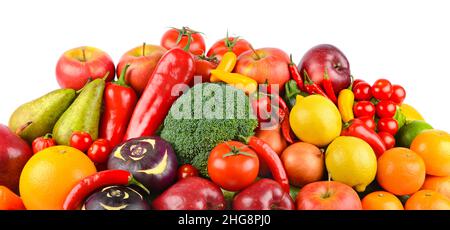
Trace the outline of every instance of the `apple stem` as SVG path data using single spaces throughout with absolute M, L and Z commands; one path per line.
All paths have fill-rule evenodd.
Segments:
M 260 60 L 262 58 L 260 56 L 253 47 L 254 46 L 250 45 L 251 50 L 252 50 L 256 57 L 256 60 Z
M 145 52 L 146 44 L 144 41 L 142 48 L 142 56 L 145 56 Z
M 83 47 L 82 50 L 82 58 L 83 56 L 82 62 L 86 62 L 86 56 L 85 51 L 85 47 Z

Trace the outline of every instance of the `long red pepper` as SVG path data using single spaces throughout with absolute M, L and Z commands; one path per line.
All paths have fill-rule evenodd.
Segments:
M 149 192 L 142 184 L 135 180 L 130 172 L 123 170 L 105 170 L 107 171 L 102 171 L 95 174 L 87 177 L 78 182 L 72 189 L 67 196 L 64 202 L 63 207 L 64 210 L 74 210 L 79 208 L 79 207 L 87 196 L 99 189 L 107 186 L 116 185 L 129 185 L 133 184 L 139 186 L 148 193 Z
M 324 87 L 325 92 L 330 100 L 334 102 L 333 103 L 337 104 L 337 98 L 333 88 L 332 82 L 330 77 L 329 77 L 327 69 L 325 67 L 324 75 L 322 83 L 323 89 Z
M 288 65 L 290 73 L 292 79 L 294 79 L 297 84 L 298 88 L 303 91 L 305 90 L 305 88 L 303 80 L 297 66 L 293 61 L 292 57 L 292 53 L 290 56 L 290 62 Z
M 107 83 L 104 94 L 104 105 L 105 105 L 100 127 L 100 138 L 107 139 L 111 147 L 113 147 L 121 143 L 127 129 L 127 126 L 137 102 L 137 96 L 134 90 L 126 84 L 125 79 L 126 71 L 130 65 L 128 63 L 122 70 L 119 79 L 116 81 L 111 83 Z
M 319 85 L 312 81 L 305 70 L 304 73 L 304 79 L 305 79 L 304 83 L 305 89 L 308 94 L 318 94 L 323 96 L 327 98 L 328 98 L 327 94 L 321 89 Z
M 291 130 L 289 120 L 289 113 L 290 113 L 289 109 L 287 105 L 284 101 L 279 95 L 275 95 L 276 99 L 278 102 L 280 110 L 284 112 L 283 116 L 280 116 L 281 122 L 281 126 L 282 134 L 285 139 L 287 142 L 292 144 L 293 143 L 293 139 L 291 134 Z
M 382 140 L 375 131 L 366 126 L 363 121 L 362 121 L 358 119 L 354 119 L 349 122 L 350 123 L 345 124 L 344 128 L 341 133 L 341 136 L 351 136 L 359 138 L 367 142 L 372 148 L 376 154 L 378 159 L 386 150 L 386 148 Z
M 289 192 L 290 188 L 289 181 L 286 172 L 282 163 L 279 157 L 275 151 L 264 141 L 254 136 L 244 139 L 245 141 L 257 154 L 268 166 L 274 179 L 281 185 L 284 191 Z
M 174 101 L 178 98 L 180 94 L 175 94 L 172 92 L 174 88 L 183 84 L 189 84 L 193 78 L 195 71 L 195 62 L 193 56 L 189 53 L 190 37 L 189 38 L 188 43 L 184 49 L 177 48 L 173 48 L 163 55 L 154 70 L 141 97 L 138 102 L 133 113 L 125 135 L 123 140 L 128 140 L 137 137 L 153 135 L 163 121 Z

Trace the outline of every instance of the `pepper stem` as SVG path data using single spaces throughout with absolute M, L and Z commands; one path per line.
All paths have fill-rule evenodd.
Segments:
M 44 139 L 51 139 L 53 137 L 52 134 L 53 133 L 48 133 L 44 135 Z
M 131 64 L 127 63 L 124 68 L 123 68 L 119 77 L 117 81 L 116 81 L 113 83 L 121 86 L 129 87 L 128 86 L 126 83 L 125 78 L 127 70 Z
M 292 54 L 290 54 L 290 61 L 289 65 L 295 65 L 295 63 L 293 61 Z
M 143 184 L 138 181 L 133 177 L 130 178 L 132 179 L 130 179 L 128 184 L 131 185 L 135 185 L 139 187 L 144 190 L 147 194 L 150 194 L 150 192 Z

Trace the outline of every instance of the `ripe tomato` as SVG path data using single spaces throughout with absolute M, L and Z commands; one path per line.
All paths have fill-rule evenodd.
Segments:
M 367 126 L 367 127 L 373 130 L 377 129 L 376 128 L 376 124 L 373 118 L 374 117 L 368 116 L 364 116 L 356 118 L 360 120 Z
M 362 83 L 364 82 L 365 84 L 365 81 L 361 79 L 355 79 L 352 84 L 352 85 L 354 88 L 357 84 Z
M 387 132 L 392 135 L 393 135 L 394 137 L 398 130 L 398 124 L 396 120 L 392 118 L 385 117 L 378 120 L 377 129 L 378 127 L 378 132 Z
M 185 164 L 181 166 L 180 166 L 177 171 L 177 176 L 178 180 L 184 179 L 188 177 L 195 177 L 199 175 L 199 173 L 197 169 L 193 166 L 189 164 Z
M 393 85 L 392 88 L 393 88 L 393 92 L 390 98 L 390 100 L 400 105 L 404 100 L 406 96 L 406 92 L 404 88 L 402 86 L 398 85 Z
M 387 151 L 395 146 L 395 140 L 394 136 L 387 132 L 379 132 L 378 134 L 381 139 L 383 142 L 386 148 Z
M 32 149 L 34 154 L 46 148 L 57 145 L 56 144 L 56 141 L 53 139 L 51 134 L 49 133 L 45 135 L 46 136 L 36 138 L 32 143 Z
M 191 41 L 189 49 L 190 52 L 195 55 L 202 55 L 205 51 L 205 43 L 203 38 L 200 32 L 195 31 L 187 27 L 184 27 L 180 29 L 174 28 L 170 29 L 163 34 L 161 41 L 161 45 L 168 50 L 175 47 L 183 48 L 187 45 L 189 34 L 191 37 Z
M 207 163 L 208 173 L 212 181 L 226 190 L 233 191 L 239 191 L 253 183 L 258 175 L 259 167 L 259 161 L 256 153 L 247 146 L 237 141 L 229 141 L 217 145 L 211 152 Z
M 393 101 L 385 100 L 381 100 L 376 106 L 376 113 L 379 118 L 390 117 L 394 117 L 397 107 L 396 109 L 396 105 Z
M 74 131 L 71 136 L 70 139 L 70 146 L 75 148 L 83 152 L 86 152 L 89 148 L 91 145 L 93 141 L 89 133 L 78 131 Z
M 97 140 L 93 142 L 93 143 L 88 150 L 88 157 L 95 163 L 100 163 L 98 164 L 104 163 L 106 162 L 111 152 L 111 148 L 108 141 L 105 139 L 97 139 Z
M 218 64 L 219 63 L 217 58 L 215 57 L 207 57 L 204 55 L 198 55 L 195 57 L 195 61 L 196 71 L 195 76 L 199 76 L 202 78 L 202 82 L 209 82 L 210 80 L 210 72 L 211 70 L 216 68 Z M 193 82 L 196 83 L 198 82 Z
M 251 50 L 251 46 L 249 42 L 244 39 L 240 39 L 239 37 L 226 37 L 226 38 L 216 41 L 207 52 L 207 56 L 212 56 L 214 55 L 220 61 L 225 53 L 229 51 L 228 45 L 233 45 L 232 51 L 238 56 L 242 53 L 248 50 Z M 234 40 L 237 39 L 237 41 Z
M 360 118 L 358 117 L 366 116 L 373 117 L 375 114 L 375 106 L 369 101 L 359 101 L 354 105 L 353 109 L 355 117 Z
M 354 85 L 353 89 L 354 97 L 355 95 L 355 100 L 360 101 L 367 101 L 371 99 L 372 97 L 371 91 L 371 87 L 368 83 L 364 82 L 359 82 L 358 84 Z
M 392 85 L 391 84 L 388 80 L 384 79 L 379 79 L 377 80 L 376 80 L 372 87 L 372 94 L 376 99 L 383 100 L 389 100 L 392 95 L 393 91 Z

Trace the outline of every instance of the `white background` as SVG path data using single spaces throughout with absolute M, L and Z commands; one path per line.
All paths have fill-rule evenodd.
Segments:
M 7 124 L 10 115 L 18 105 L 58 88 L 54 74 L 56 61 L 65 50 L 82 45 L 91 45 L 102 49 L 112 56 L 116 63 L 124 52 L 145 42 L 157 45 L 163 32 L 169 27 L 189 26 L 205 33 L 208 47 L 218 39 L 223 37 L 228 29 L 232 35 L 240 35 L 252 43 L 254 47 L 278 47 L 293 55 L 297 63 L 310 47 L 322 43 L 334 44 L 344 52 L 349 60 L 352 74 L 371 83 L 379 77 L 384 77 L 404 86 L 408 92 L 406 102 L 416 107 L 435 128 L 450 131 L 449 113 L 450 79 L 450 5 L 444 1 L 306 1 L 263 0 L 255 1 L 237 0 L 171 1 L 167 0 L 151 1 L 95 1 L 91 0 L 63 1 L 29 1 L 16 0 L 0 2 L 0 123 Z

